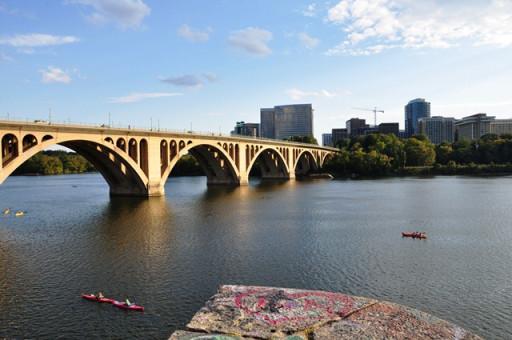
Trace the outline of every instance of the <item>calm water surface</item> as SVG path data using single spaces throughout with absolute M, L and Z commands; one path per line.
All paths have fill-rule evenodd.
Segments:
M 207 188 L 205 178 L 172 178 L 166 186 L 167 197 L 146 200 L 109 198 L 107 186 L 100 175 L 88 175 L 48 177 L 12 177 L 0 186 L 0 207 L 28 211 L 25 217 L 0 216 L 0 338 L 67 338 L 94 337 L 164 339 L 187 322 L 221 284 L 268 285 L 337 291 L 389 300 L 421 309 L 458 324 L 488 338 L 512 338 L 512 177 L 489 178 L 441 177 L 430 179 L 395 179 L 372 181 L 319 181 L 264 184 L 256 182 L 241 188 Z M 80 293 L 100 291 L 111 297 L 128 298 L 147 307 L 145 314 L 127 313 L 110 306 L 81 301 Z M 429 241 L 401 239 L 399 232 L 411 229 L 423 230 L 429 234 Z

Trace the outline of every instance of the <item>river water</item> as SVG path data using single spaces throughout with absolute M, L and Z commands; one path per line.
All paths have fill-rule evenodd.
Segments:
M 479 178 L 461 177 L 412 178 L 359 181 L 318 181 L 271 183 L 252 182 L 248 188 L 207 188 L 205 178 L 171 178 L 166 187 L 167 197 L 146 200 L 109 197 L 107 185 L 98 174 L 46 177 L 12 177 L 0 186 L 0 207 L 28 211 L 24 217 L 0 216 L 0 338 L 77 338 L 81 337 L 166 339 L 175 329 L 182 328 L 221 284 L 263 285 L 336 291 L 388 300 L 417 308 L 453 322 L 488 338 L 512 338 L 512 177 Z M 100 291 L 111 297 L 130 299 L 145 306 L 146 313 L 131 313 L 80 299 L 80 293 Z M 429 233 L 428 241 L 401 239 L 402 230 L 421 230 Z

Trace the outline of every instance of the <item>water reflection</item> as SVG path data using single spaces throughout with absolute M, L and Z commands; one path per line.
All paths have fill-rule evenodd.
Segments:
M 221 284 L 233 283 L 333 290 L 387 299 L 422 309 L 459 324 L 489 338 L 512 338 L 511 306 L 512 254 L 512 232 L 508 222 L 512 217 L 509 203 L 512 199 L 511 178 L 504 177 L 495 179 L 444 177 L 429 179 L 390 179 L 378 181 L 253 181 L 246 187 L 207 187 L 205 178 L 171 178 L 166 187 L 167 197 L 145 199 L 109 198 L 107 186 L 98 175 L 42 178 L 11 178 L 0 187 L 0 207 L 28 210 L 23 218 L 0 218 L 0 333 L 0 337 L 77 338 L 85 334 L 97 338 L 166 338 L 175 328 L 181 328 Z M 79 293 L 100 291 L 117 298 L 129 297 L 147 307 L 144 314 L 121 313 L 110 308 L 80 301 Z M 403 229 L 421 228 L 429 233 L 428 242 L 404 240 L 399 235 Z

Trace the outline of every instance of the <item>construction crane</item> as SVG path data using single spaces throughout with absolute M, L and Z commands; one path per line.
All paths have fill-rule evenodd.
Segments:
M 372 108 L 374 109 L 362 108 L 353 108 L 353 109 L 365 111 L 370 111 L 374 113 L 374 126 L 377 127 L 377 113 L 384 113 L 384 110 L 380 110 L 376 107 Z

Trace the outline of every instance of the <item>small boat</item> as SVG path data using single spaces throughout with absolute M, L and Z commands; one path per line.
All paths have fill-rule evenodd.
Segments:
M 17 211 L 15 214 L 16 217 L 24 216 L 25 214 L 25 212 L 23 211 Z
M 10 208 L 6 208 L 3 212 L 4 215 L 6 215 L 10 214 L 11 210 Z
M 114 301 L 113 304 L 116 307 L 121 309 L 139 311 L 144 311 L 144 307 L 143 306 L 135 305 L 136 304 L 127 305 L 126 302 Z
M 422 232 L 402 232 L 402 237 L 405 237 L 421 239 L 427 239 L 427 237 L 426 233 Z
M 114 303 L 115 301 L 114 299 L 104 298 L 106 297 L 100 298 L 93 294 L 82 294 L 82 298 L 87 299 L 85 300 L 93 301 L 101 303 Z

